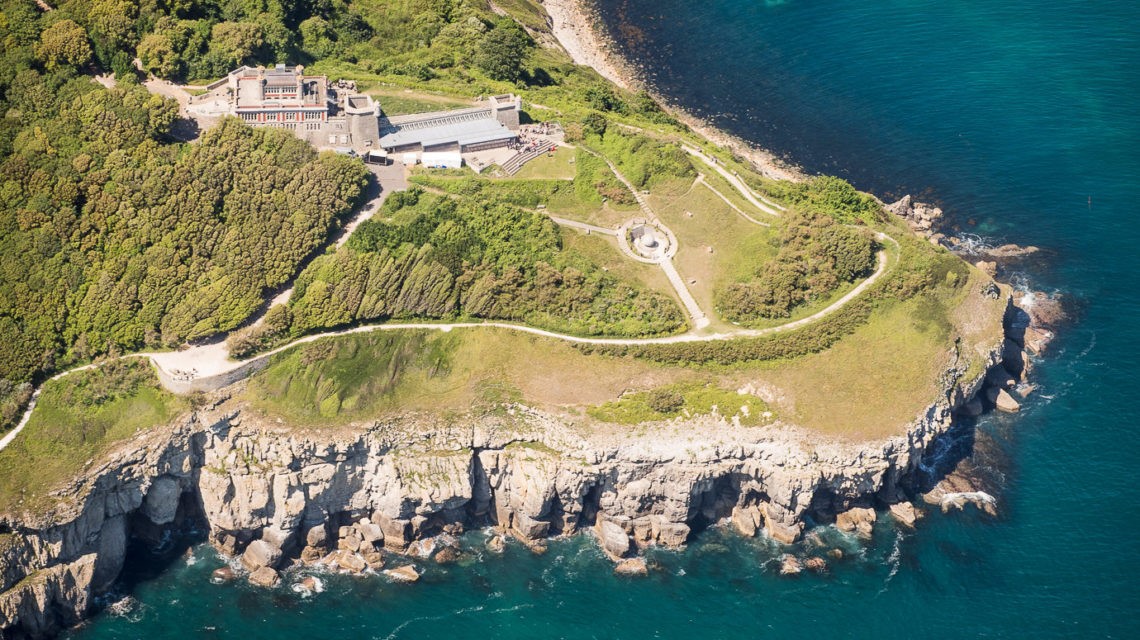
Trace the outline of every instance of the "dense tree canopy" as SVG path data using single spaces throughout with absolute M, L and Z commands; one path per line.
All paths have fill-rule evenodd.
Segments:
M 347 245 L 335 254 L 320 256 L 299 276 L 290 305 L 293 333 L 369 320 L 397 317 L 473 317 L 519 320 L 543 327 L 582 334 L 641 335 L 673 331 L 684 325 L 678 306 L 668 297 L 619 281 L 585 259 L 561 248 L 560 231 L 549 218 L 505 203 L 469 198 L 459 201 L 447 197 L 426 195 L 415 190 L 392 196 L 385 205 L 392 221 L 370 221 L 360 226 Z
M 175 344 L 233 328 L 258 308 L 266 291 L 288 280 L 301 260 L 324 241 L 335 218 L 349 210 L 365 185 L 365 172 L 358 162 L 331 154 L 318 156 L 308 145 L 282 131 L 251 129 L 232 119 L 207 132 L 200 143 L 184 147 L 160 142 L 176 114 L 173 103 L 137 88 L 106 91 L 87 81 L 74 81 L 59 95 L 76 94 L 53 105 L 56 116 L 34 120 L 17 132 L 0 169 L 0 378 L 18 383 L 70 361 L 80 360 L 113 350 Z

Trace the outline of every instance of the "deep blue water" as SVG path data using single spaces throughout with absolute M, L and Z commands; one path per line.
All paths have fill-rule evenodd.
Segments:
M 864 637 L 1140 637 L 1140 550 L 1134 542 L 1140 526 L 1134 471 L 1140 452 L 1138 390 L 1134 368 L 1140 357 L 1137 302 L 1140 178 L 1140 3 L 1120 1 L 806 0 L 599 0 L 610 27 L 633 38 L 627 53 L 647 66 L 659 91 L 733 133 L 794 159 L 810 170 L 841 174 L 862 188 L 887 196 L 911 192 L 939 202 L 962 230 L 1045 249 L 1020 268 L 1034 285 L 1069 296 L 1075 317 L 1037 369 L 1042 389 L 1021 415 L 988 418 L 982 426 L 1000 442 L 1007 459 L 1001 466 L 1000 517 L 931 514 L 914 533 L 902 535 L 884 524 L 870 547 L 844 540 L 850 553 L 825 576 L 779 577 L 769 544 L 711 532 L 682 554 L 657 554 L 661 567 L 645 580 L 618 580 L 588 540 L 557 543 L 541 558 L 517 548 L 466 566 L 435 569 L 420 584 L 401 586 L 374 579 L 329 578 L 327 591 L 306 600 L 286 589 L 269 593 L 238 585 L 210 585 L 207 576 L 219 561 L 203 548 L 192 566 L 179 558 L 168 572 L 135 588 L 142 605 L 129 616 L 103 615 L 75 637 L 382 638 L 640 638 L 837 636 Z

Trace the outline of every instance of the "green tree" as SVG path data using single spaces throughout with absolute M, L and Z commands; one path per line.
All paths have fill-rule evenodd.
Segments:
M 42 32 L 37 52 L 47 69 L 53 70 L 62 65 L 67 65 L 78 67 L 85 65 L 91 60 L 92 52 L 85 29 L 74 21 L 69 19 L 65 19 L 57 22 Z
M 264 43 L 263 33 L 259 24 L 252 22 L 223 22 L 212 26 L 210 48 L 211 52 L 216 54 L 230 66 L 236 66 L 251 60 L 256 52 Z
M 137 54 L 145 70 L 158 77 L 169 78 L 177 74 L 181 66 L 181 58 L 174 48 L 169 36 L 158 33 L 151 33 L 144 37 L 137 47 Z
M 522 74 L 522 65 L 531 44 L 529 37 L 515 24 L 508 25 L 500 25 L 488 32 L 483 38 L 475 59 L 476 65 L 489 77 L 495 80 L 514 82 L 518 81 Z

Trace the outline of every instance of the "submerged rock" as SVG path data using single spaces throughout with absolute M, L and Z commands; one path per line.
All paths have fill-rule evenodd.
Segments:
M 232 568 L 228 566 L 224 566 L 213 571 L 211 575 L 211 582 L 218 584 L 232 581 L 236 578 L 236 574 Z
M 394 582 L 407 583 L 417 582 L 420 578 L 420 575 L 412 565 L 405 565 L 397 568 L 387 569 L 382 573 Z
M 801 564 L 797 558 L 790 554 L 785 554 L 781 559 L 780 575 L 791 576 L 800 574 L 803 569 Z
M 487 550 L 493 553 L 500 554 L 505 551 L 506 541 L 504 537 L 500 535 L 494 535 L 487 540 L 486 546 Z
M 615 574 L 626 576 L 648 576 L 648 566 L 644 557 L 638 557 L 623 559 L 615 565 L 614 570 Z
M 826 562 L 823 558 L 816 556 L 811 556 L 805 562 L 805 566 L 807 569 L 817 573 L 821 573 L 826 572 L 828 568 Z

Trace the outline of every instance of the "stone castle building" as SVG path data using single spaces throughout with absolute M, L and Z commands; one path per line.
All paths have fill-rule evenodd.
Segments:
M 326 76 L 305 75 L 303 66 L 278 65 L 271 69 L 242 66 L 228 74 L 226 78 L 210 87 L 211 91 L 227 93 L 230 112 L 252 126 L 285 128 L 316 146 L 351 149 L 360 153 L 379 149 L 379 107 L 371 97 L 356 92 L 354 83 L 339 82 L 331 86 Z
M 254 127 L 273 127 L 287 129 L 317 147 L 352 151 L 368 157 L 396 155 L 405 163 L 458 162 L 460 154 L 510 146 L 519 141 L 521 99 L 513 94 L 493 96 L 474 107 L 444 111 L 389 117 L 381 113 L 380 105 L 369 96 L 356 91 L 355 83 L 341 80 L 331 84 L 326 76 L 306 75 L 302 66 L 277 65 L 273 68 L 241 66 L 208 87 L 208 95 L 196 97 L 192 102 L 216 109 L 210 115 L 233 115 Z

